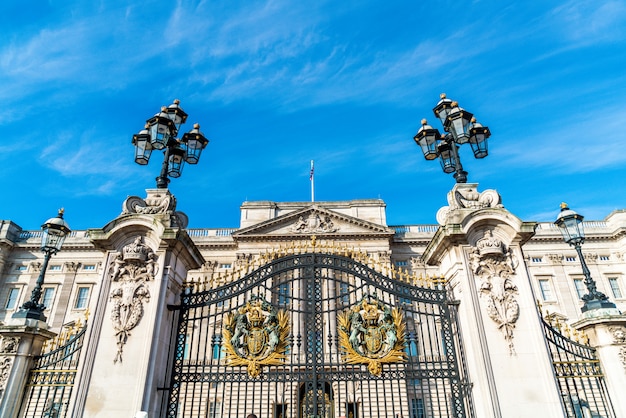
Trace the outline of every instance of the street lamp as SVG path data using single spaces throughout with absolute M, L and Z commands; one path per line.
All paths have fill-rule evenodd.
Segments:
M 200 125 L 196 123 L 191 130 L 179 139 L 177 136 L 181 125 L 185 123 L 188 115 L 179 105 L 179 100 L 175 100 L 169 107 L 161 107 L 161 111 L 146 121 L 145 128 L 133 136 L 132 142 L 135 147 L 135 163 L 142 165 L 147 165 L 153 150 L 164 150 L 164 158 L 160 174 L 156 179 L 158 189 L 167 188 L 169 181 L 168 176 L 174 178 L 180 177 L 185 162 L 192 164 L 197 164 L 201 153 L 209 141 L 200 131 Z
M 424 157 L 428 160 L 439 158 L 444 173 L 453 173 L 457 183 L 467 183 L 467 172 L 463 170 L 458 151 L 459 146 L 469 142 L 475 158 L 482 159 L 488 155 L 487 140 L 490 135 L 489 128 L 478 123 L 471 113 L 458 106 L 458 102 L 447 99 L 445 93 L 441 93 L 441 99 L 435 107 L 433 111 L 443 125 L 446 134 L 442 135 L 439 130 L 427 124 L 427 119 L 422 119 L 422 126 L 414 137 L 415 142 L 421 147 Z
M 13 313 L 13 318 L 24 318 L 35 319 L 46 322 L 46 318 L 43 312 L 46 308 L 43 304 L 39 302 L 42 294 L 42 286 L 44 282 L 45 273 L 51 256 L 57 253 L 61 248 L 65 239 L 70 232 L 69 226 L 63 218 L 64 209 L 60 209 L 57 216 L 46 221 L 42 226 L 43 233 L 42 236 L 41 250 L 45 255 L 43 264 L 35 287 L 32 292 L 30 300 L 24 303 L 17 312 Z
M 593 279 L 587 266 L 582 252 L 581 247 L 585 239 L 582 221 L 584 217 L 569 208 L 566 203 L 562 203 L 560 212 L 555 223 L 560 229 L 566 243 L 574 247 L 576 250 L 582 266 L 583 273 L 585 277 L 584 282 L 587 288 L 588 293 L 582 296 L 584 304 L 581 310 L 585 312 L 589 310 L 603 308 L 616 308 L 615 304 L 609 301 L 607 296 L 597 290 L 595 281 Z

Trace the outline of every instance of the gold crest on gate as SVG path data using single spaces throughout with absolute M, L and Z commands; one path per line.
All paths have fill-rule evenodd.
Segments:
M 382 364 L 401 362 L 405 361 L 406 357 L 404 350 L 406 325 L 398 308 L 391 309 L 386 305 L 379 301 L 377 296 L 365 295 L 356 306 L 338 315 L 339 342 L 343 351 L 344 362 L 348 364 L 367 364 L 369 372 L 377 376 L 382 373 Z
M 226 360 L 230 366 L 246 366 L 248 374 L 252 377 L 259 377 L 263 365 L 279 365 L 284 363 L 290 329 L 288 316 L 284 310 L 277 310 L 269 303 L 265 299 L 263 295 L 254 295 L 244 306 L 234 313 L 227 313 L 222 330 L 224 340 L 223 349 L 226 354 Z

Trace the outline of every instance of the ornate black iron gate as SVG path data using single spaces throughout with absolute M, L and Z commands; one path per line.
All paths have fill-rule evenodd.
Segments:
M 600 363 L 595 349 L 579 341 L 575 341 L 562 333 L 560 329 L 565 326 L 558 322 L 551 324 L 543 319 L 543 330 L 551 353 L 553 368 L 567 418 L 583 418 L 592 417 L 615 418 L 616 415 L 609 396 Z M 572 332 L 568 329 L 568 333 Z
M 188 287 L 182 296 L 167 408 L 167 417 L 245 417 L 252 412 L 261 418 L 469 417 L 474 416 L 460 343 L 457 334 L 456 311 L 446 292 L 431 281 L 421 285 L 417 278 L 396 272 L 386 275 L 378 272 L 364 253 L 344 250 L 343 254 L 293 250 L 266 254 L 259 258 L 257 266 L 249 268 L 236 279 Z
M 30 371 L 22 403 L 20 417 L 25 418 L 37 417 L 52 418 L 61 418 L 72 416 L 69 408 L 79 361 L 87 326 L 79 322 L 73 328 L 64 331 L 44 346 L 44 354 L 35 358 L 34 366 Z

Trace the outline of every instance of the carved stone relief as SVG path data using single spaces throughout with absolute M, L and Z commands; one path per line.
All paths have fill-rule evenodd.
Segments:
M 116 334 L 118 351 L 113 363 L 122 362 L 123 348 L 129 336 L 131 330 L 137 326 L 143 316 L 144 310 L 143 303 L 149 301 L 150 297 L 149 289 L 145 286 L 146 282 L 153 280 L 158 270 L 157 256 L 152 249 L 143 243 L 142 237 L 137 237 L 134 242 L 124 247 L 121 253 L 114 260 L 109 270 L 110 279 L 119 285 L 111 291 L 110 298 L 113 302 L 113 307 L 111 317 Z
M 554 264 L 562 264 L 564 258 L 562 254 L 546 254 L 547 258 Z
M 335 226 L 329 215 L 320 215 L 319 213 L 311 212 L 305 220 L 303 216 L 300 216 L 297 222 L 290 228 L 293 233 L 328 233 L 337 231 L 339 228 Z
M 4 357 L 0 357 L 0 394 L 4 392 L 12 368 L 13 360 L 12 358 L 3 356 Z
M 77 272 L 80 267 L 82 267 L 82 263 L 78 262 L 66 262 L 65 265 L 66 269 L 70 272 L 74 272 L 73 273 Z
M 619 352 L 618 355 L 619 359 L 625 370 L 626 372 L 626 347 L 621 347 Z
M 206 272 L 212 272 L 217 268 L 219 264 L 217 260 L 208 260 L 202 265 L 201 270 L 201 271 Z
M 378 252 L 378 259 L 380 263 L 387 264 L 391 263 L 391 252 L 389 251 L 380 251 L 382 252 Z
M 587 262 L 592 263 L 597 262 L 598 256 L 598 254 L 596 253 L 584 253 L 583 256 Z
M 626 328 L 622 327 L 610 327 L 609 330 L 613 337 L 613 343 L 615 344 L 622 345 L 619 350 L 618 357 L 626 372 Z
M 236 254 L 236 258 L 234 262 L 234 265 L 236 268 L 245 266 L 247 264 L 252 261 L 253 257 L 252 254 L 244 254 L 238 253 L 240 254 Z
M 412 272 L 416 272 L 420 270 L 426 269 L 426 265 L 424 261 L 417 257 L 411 257 L 410 260 L 409 260 Z
M 477 241 L 471 255 L 471 266 L 474 273 L 480 280 L 479 292 L 486 305 L 485 309 L 488 316 L 495 322 L 502 333 L 508 345 L 510 354 L 515 354 L 513 340 L 513 332 L 519 316 L 519 306 L 516 299 L 518 290 L 512 280 L 518 263 L 511 251 L 497 238 L 493 236 L 491 231 L 486 231 L 483 237 Z
M 613 342 L 616 344 L 622 344 L 626 343 L 626 329 L 623 327 L 612 327 L 608 329 L 611 333 L 613 337 Z
M 3 337 L 0 346 L 0 354 L 12 354 L 17 353 L 18 343 L 19 345 L 19 339 L 16 337 Z

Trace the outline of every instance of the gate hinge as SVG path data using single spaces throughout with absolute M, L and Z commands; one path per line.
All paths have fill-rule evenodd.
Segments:
M 182 306 L 183 305 L 176 305 L 168 304 L 167 307 L 168 310 L 172 311 L 177 310 L 181 310 Z

